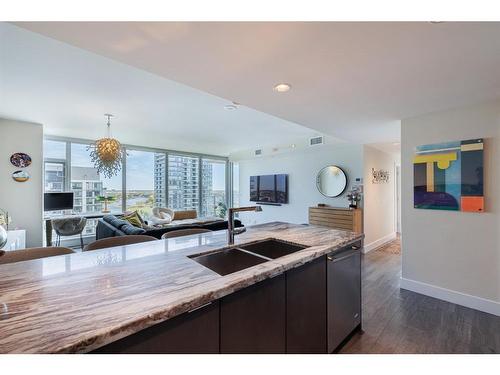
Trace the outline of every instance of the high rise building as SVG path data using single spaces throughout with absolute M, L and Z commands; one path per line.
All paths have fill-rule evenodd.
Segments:
M 163 153 L 155 153 L 154 160 L 154 203 L 155 207 L 167 207 L 166 194 L 165 190 L 166 182 L 165 170 L 167 159 L 166 161 L 167 156 Z
M 213 178 L 213 169 L 211 163 L 202 160 L 202 197 L 201 216 L 215 216 L 215 206 L 217 202 L 217 198 L 212 188 Z
M 95 168 L 89 167 L 75 167 L 77 166 L 71 168 L 71 189 L 74 194 L 74 204 L 73 213 L 97 213 L 102 211 L 102 203 L 97 201 L 95 199 L 103 193 L 103 184 L 99 177 Z M 88 219 L 84 234 L 90 235 L 95 233 L 95 228 L 97 219 Z
M 102 209 L 102 203 L 97 201 L 96 198 L 102 194 L 103 188 L 103 184 L 99 177 L 95 168 L 89 167 L 71 167 L 71 189 L 74 193 L 74 206 L 73 211 L 76 213 L 87 213 L 100 212 Z
M 64 170 L 64 164 L 60 163 L 46 162 L 44 166 L 45 171 L 44 175 L 45 181 L 44 180 L 45 188 L 46 192 L 64 192 L 64 183 L 65 179 Z
M 154 177 L 154 184 L 155 206 L 167 207 L 177 210 L 185 210 L 194 209 L 199 211 L 200 207 L 200 194 L 201 192 L 202 201 L 200 216 L 213 215 L 214 199 L 212 189 L 213 172 L 211 166 L 206 163 L 202 163 L 201 176 L 201 191 L 200 188 L 199 158 L 181 155 L 169 154 L 155 154 Z M 168 180 L 168 200 L 165 199 L 165 187 Z M 166 165 L 168 162 L 168 179 L 165 178 Z
M 198 158 L 179 155 L 168 155 L 168 206 L 174 209 L 179 210 L 199 209 L 199 173 Z

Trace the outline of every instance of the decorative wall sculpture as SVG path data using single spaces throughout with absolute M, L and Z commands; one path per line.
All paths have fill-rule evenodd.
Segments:
M 28 167 L 32 162 L 32 161 L 31 157 L 27 154 L 23 153 L 13 153 L 15 154 L 11 155 L 10 160 L 11 164 L 15 166 L 15 167 L 22 168 Z
M 12 177 L 15 181 L 20 182 L 25 182 L 30 178 L 30 174 L 27 172 L 22 170 L 18 170 L 12 173 Z
M 414 208 L 450 210 L 473 212 L 484 212 L 483 179 L 483 152 L 484 148 L 483 139 L 474 139 L 461 141 L 427 145 L 417 147 L 414 159 Z
M 375 184 L 384 183 L 388 183 L 390 174 L 389 171 L 380 169 L 381 170 L 375 170 L 373 167 L 372 170 L 372 183 Z

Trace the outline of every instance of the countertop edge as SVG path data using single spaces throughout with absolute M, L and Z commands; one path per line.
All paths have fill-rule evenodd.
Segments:
M 207 286 L 210 291 L 180 299 L 174 304 L 149 313 L 145 317 L 132 319 L 114 327 L 106 329 L 102 332 L 83 339 L 76 343 L 51 350 L 47 350 L 45 353 L 61 354 L 78 353 L 87 353 L 121 339 L 190 311 L 257 283 L 282 274 L 287 271 L 308 263 L 322 256 L 364 239 L 364 234 L 360 233 L 354 238 L 333 246 L 323 245 L 310 247 L 296 253 L 263 263 L 268 266 L 274 264 L 272 268 L 242 279 L 238 277 L 239 272 L 225 276 L 226 282 L 220 286 L 220 279 L 201 283 Z M 312 252 L 313 253 L 296 260 L 294 256 L 306 251 Z M 210 283 L 219 284 L 210 289 Z

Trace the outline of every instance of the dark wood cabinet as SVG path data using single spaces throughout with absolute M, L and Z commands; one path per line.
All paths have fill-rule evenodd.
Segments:
M 286 353 L 286 294 L 285 275 L 281 275 L 264 281 L 222 298 L 220 302 L 220 345 L 221 353 L 251 353 L 255 354 L 268 353 Z
M 287 286 L 286 291 L 287 299 L 286 303 L 287 309 L 286 327 L 287 333 L 287 353 L 327 353 L 327 334 L 326 329 L 327 325 L 326 318 L 327 313 L 326 302 L 327 295 L 326 272 L 326 258 L 324 256 L 312 262 L 287 272 L 286 277 Z
M 357 328 L 361 328 L 361 275 L 360 252 L 361 242 L 288 271 L 284 274 L 265 280 L 236 292 L 210 304 L 151 327 L 98 349 L 93 353 L 163 353 L 167 354 L 186 353 L 250 353 L 254 354 L 269 353 L 331 353 Z
M 361 256 L 359 248 L 360 245 L 354 245 L 327 257 L 327 330 L 328 352 L 332 352 L 357 328 L 361 328 Z
M 169 320 L 151 327 L 98 349 L 93 353 L 113 353 L 136 354 L 182 354 L 186 353 L 199 354 L 205 353 L 212 354 L 219 353 L 219 301 L 215 301 L 208 305 L 184 314 L 178 316 Z

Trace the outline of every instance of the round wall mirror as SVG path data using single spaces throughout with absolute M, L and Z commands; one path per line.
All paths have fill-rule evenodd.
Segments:
M 320 192 L 324 195 L 328 197 L 337 197 L 343 193 L 347 186 L 347 176 L 345 172 L 338 166 L 330 165 L 320 170 L 317 176 L 317 187 Z

